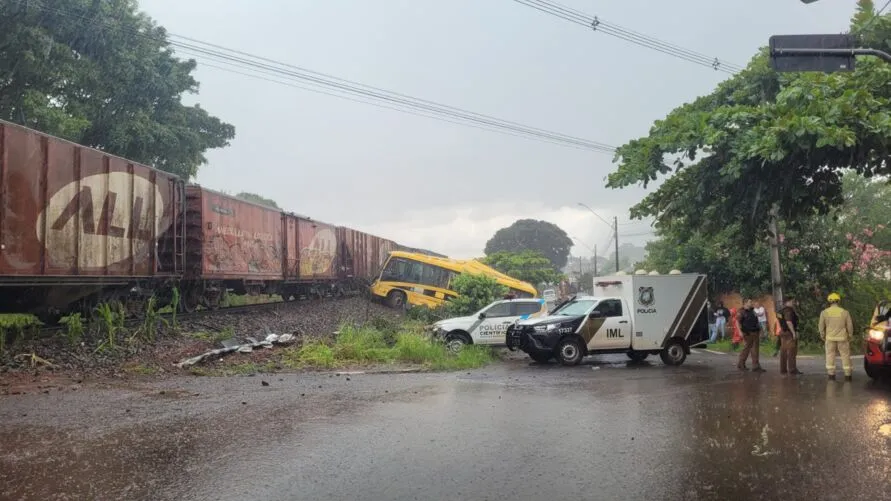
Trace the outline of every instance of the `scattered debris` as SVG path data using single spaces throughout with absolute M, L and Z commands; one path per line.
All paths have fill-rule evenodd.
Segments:
M 261 380 L 261 385 L 265 387 L 270 386 L 270 385 L 267 381 L 263 380 L 262 382 Z
M 245 353 L 251 353 L 254 349 L 265 348 L 273 348 L 274 345 L 286 345 L 294 343 L 298 338 L 292 334 L 286 334 L 280 335 L 269 333 L 260 341 L 253 337 L 248 337 L 242 342 L 232 339 L 225 340 L 221 342 L 222 348 L 211 350 L 197 356 L 185 359 L 175 364 L 176 367 L 183 368 L 197 364 L 209 358 L 229 354 L 234 352 Z
M 39 356 L 35 353 L 24 353 L 15 356 L 13 360 L 20 362 L 25 361 L 29 362 L 30 367 L 34 368 L 39 365 L 43 365 L 49 368 L 57 368 L 57 366 L 45 359 Z

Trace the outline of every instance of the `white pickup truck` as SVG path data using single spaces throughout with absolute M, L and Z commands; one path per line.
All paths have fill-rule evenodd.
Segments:
M 494 346 L 504 345 L 507 327 L 519 320 L 542 317 L 546 315 L 548 310 L 544 299 L 528 298 L 508 300 L 498 300 L 488 305 L 470 316 L 450 318 L 436 322 L 432 327 L 434 335 L 444 340 L 449 350 L 457 353 L 465 344 L 480 344 Z

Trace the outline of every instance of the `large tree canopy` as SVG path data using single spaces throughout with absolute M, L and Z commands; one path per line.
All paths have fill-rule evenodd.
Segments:
M 844 202 L 826 215 L 812 215 L 800 223 L 801 229 L 781 228 L 783 270 L 788 290 L 801 299 L 810 320 L 815 320 L 828 291 L 841 292 L 845 306 L 851 310 L 856 324 L 861 325 L 871 312 L 876 299 L 888 299 L 889 286 L 885 275 L 891 270 L 891 186 L 884 179 L 870 180 L 848 171 L 842 178 Z M 742 245 L 741 225 L 726 225 L 721 232 L 709 234 L 679 226 L 659 229 L 659 238 L 647 244 L 648 256 L 642 267 L 664 271 L 675 268 L 688 272 L 707 273 L 712 294 L 739 292 L 746 296 L 759 296 L 771 291 L 768 245 L 763 241 Z M 810 325 L 810 333 L 814 333 L 815 325 Z
M 503 251 L 515 253 L 527 250 L 536 251 L 548 259 L 555 270 L 560 270 L 566 265 L 572 241 L 562 229 L 552 223 L 544 221 L 529 219 L 521 219 L 509 226 L 498 230 L 492 238 L 487 242 L 484 250 L 486 255 L 491 255 Z
M 191 75 L 197 64 L 192 60 L 182 61 L 174 57 L 165 30 L 138 11 L 136 0 L 67 0 L 63 2 L 36 2 L 24 0 L 0 0 L 0 118 L 14 122 L 93 147 L 188 178 L 195 175 L 199 166 L 205 163 L 205 150 L 227 146 L 234 135 L 234 127 L 210 115 L 199 106 L 184 106 L 181 101 L 183 93 L 197 93 L 198 84 Z
M 770 68 L 766 49 L 755 56 L 746 69 L 718 86 L 713 93 L 681 106 L 653 125 L 648 136 L 621 145 L 616 154 L 617 170 L 609 176 L 608 187 L 619 188 L 638 183 L 644 185 L 670 175 L 660 187 L 631 209 L 633 217 L 655 216 L 659 227 L 679 226 L 708 235 L 717 235 L 730 226 L 739 225 L 736 236 L 748 244 L 763 236 L 771 209 L 776 204 L 780 219 L 795 227 L 815 214 L 825 214 L 842 202 L 842 169 L 850 168 L 866 177 L 891 173 L 891 106 L 891 65 L 872 57 L 858 58 L 855 72 L 830 74 L 808 73 L 777 74 Z M 862 37 L 862 45 L 891 51 L 891 17 L 874 18 L 872 1 L 861 0 L 851 25 Z

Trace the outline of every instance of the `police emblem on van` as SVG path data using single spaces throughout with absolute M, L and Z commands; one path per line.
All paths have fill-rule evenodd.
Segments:
M 656 313 L 656 309 L 652 307 L 655 304 L 654 287 L 639 287 L 638 302 L 641 307 L 637 309 L 637 313 L 644 314 L 651 314 Z
M 654 287 L 640 287 L 638 300 L 640 305 L 647 307 L 652 306 L 655 302 L 654 291 Z

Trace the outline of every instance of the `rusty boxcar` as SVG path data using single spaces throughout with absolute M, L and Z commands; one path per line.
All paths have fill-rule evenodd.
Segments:
M 367 287 L 378 275 L 390 252 L 396 250 L 397 244 L 389 240 L 357 230 L 345 227 L 337 227 L 337 235 L 340 242 L 343 276 L 353 288 Z
M 225 293 L 280 293 L 285 299 L 361 290 L 375 278 L 390 252 L 400 247 L 397 243 L 360 231 L 321 222 L 189 184 L 175 175 L 0 120 L 0 311 L 31 312 L 50 318 L 75 311 L 88 312 L 99 302 L 119 301 L 142 312 L 147 298 L 155 295 L 158 307 L 170 304 L 176 288 L 180 293 L 180 307 L 187 311 L 201 305 L 212 308 L 220 305 Z
M 182 296 L 186 309 L 191 309 L 200 304 L 211 307 L 217 306 L 227 290 L 232 290 L 237 293 L 277 292 L 278 285 L 284 278 L 285 260 L 283 250 L 282 211 L 210 190 L 197 185 L 188 185 L 186 189 L 186 241 L 187 266 Z
M 98 302 L 131 296 L 131 292 L 143 285 L 149 289 L 181 274 L 184 266 L 182 213 L 184 202 L 184 184 L 177 176 L 0 120 L 0 280 L 0 307 L 5 311 L 34 311 L 62 313 L 76 302 L 85 308 Z

